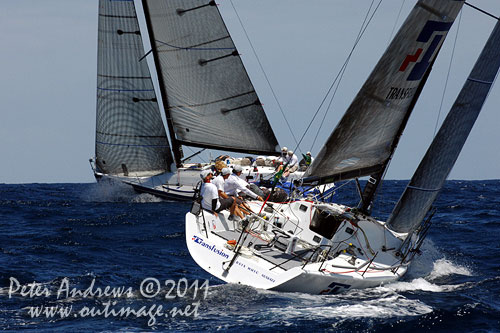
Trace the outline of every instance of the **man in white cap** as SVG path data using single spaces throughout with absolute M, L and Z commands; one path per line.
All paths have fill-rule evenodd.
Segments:
M 284 162 L 285 165 L 288 164 L 283 174 L 283 177 L 287 178 L 289 174 L 295 172 L 298 168 L 299 167 L 298 163 L 298 159 L 297 157 L 292 150 L 288 150 L 287 155 Z
M 253 199 L 256 199 L 260 201 L 264 201 L 262 197 L 252 191 L 248 188 L 249 184 L 244 180 L 240 176 L 242 172 L 242 167 L 239 165 L 235 165 L 233 169 L 233 174 L 225 181 L 224 186 L 224 192 L 230 195 L 238 196 L 242 194 L 246 195 Z
M 227 198 L 228 197 L 226 193 L 224 191 L 224 184 L 226 179 L 228 179 L 231 174 L 231 169 L 226 167 L 221 170 L 220 174 L 213 179 L 212 182 L 217 187 L 219 195 L 219 197 L 223 198 Z
M 278 159 L 279 162 L 284 162 L 285 158 L 286 160 L 288 148 L 284 146 L 284 147 L 281 148 L 281 154 L 279 158 Z
M 211 180 L 213 176 L 213 172 L 209 169 L 204 169 L 206 170 L 201 171 L 200 176 L 203 180 L 203 184 L 201 189 L 202 203 L 202 208 L 207 210 L 213 213 L 217 218 L 218 214 L 217 213 L 224 209 L 230 208 L 230 214 L 233 215 L 236 209 L 236 203 L 234 199 L 230 197 L 226 198 L 219 198 L 218 190 L 216 185 L 212 184 Z

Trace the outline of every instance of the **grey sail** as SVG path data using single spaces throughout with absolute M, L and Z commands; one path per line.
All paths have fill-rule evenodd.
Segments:
M 412 110 L 412 103 L 423 79 L 427 73 L 456 17 L 463 5 L 463 1 L 449 0 L 420 0 L 415 6 L 346 112 L 320 151 L 314 162 L 306 172 L 305 183 L 326 183 L 374 174 L 382 171 L 395 148 L 394 144 L 397 136 Z
M 174 151 L 176 155 L 176 146 L 183 145 L 212 148 L 228 151 L 236 151 L 254 153 L 275 153 L 278 149 L 278 143 L 265 113 L 233 42 L 227 30 L 214 1 L 200 0 L 142 0 L 156 65 Z
M 422 160 L 408 185 L 393 211 L 387 223 L 388 227 L 397 232 L 408 232 L 414 230 L 421 222 L 431 207 L 457 159 L 462 148 L 479 114 L 485 100 L 495 79 L 500 66 L 500 23 L 497 23 L 482 52 L 454 104 Z
M 171 152 L 154 90 L 150 73 L 146 60 L 138 61 L 144 54 L 144 50 L 136 13 L 133 1 L 121 1 L 99 0 L 97 92 L 96 137 L 96 166 L 98 171 L 106 174 L 130 176 L 153 175 L 168 171 L 172 162 Z

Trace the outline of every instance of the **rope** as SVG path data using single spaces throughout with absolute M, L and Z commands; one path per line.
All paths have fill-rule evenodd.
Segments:
M 388 43 L 389 45 L 393 37 L 394 33 L 395 30 L 404 6 L 406 0 L 403 0 L 403 1 L 399 10 L 396 21 L 395 22 L 392 30 L 390 36 Z
M 340 79 L 341 79 L 349 62 L 352 55 L 360 40 L 370 23 L 383 0 L 380 0 L 378 4 L 374 10 L 370 18 L 366 21 L 369 15 L 375 0 L 372 0 L 372 4 L 370 6 L 354 44 L 349 54 L 339 72 L 332 83 L 316 111 L 312 119 L 306 129 L 299 142 L 300 144 L 309 130 L 311 126 L 318 114 L 327 98 L 338 80 L 339 83 L 332 96 L 332 101 L 334 97 L 340 83 Z M 325 122 L 323 121 L 319 128 L 315 138 L 312 146 L 314 146 L 317 137 L 322 125 Z M 330 100 L 330 104 L 326 110 L 324 115 L 324 120 L 331 104 Z
M 497 20 L 500 20 L 500 18 L 495 16 L 492 14 L 475 6 L 468 3 L 469 2 L 464 2 L 464 4 L 480 12 Z
M 202 155 L 197 156 L 201 159 L 202 163 L 208 163 L 206 159 L 207 158 L 202 157 Z M 196 153 L 190 146 L 184 146 L 188 148 L 186 149 L 189 149 L 193 154 Z
M 438 126 L 444 100 L 446 92 L 450 74 L 454 56 L 459 30 L 463 11 L 461 11 L 459 17 L 457 28 L 457 30 L 454 41 L 451 58 L 450 59 L 448 70 L 444 87 L 441 100 L 437 118 L 434 130 L 433 137 L 434 138 L 436 134 Z
M 265 78 L 273 96 L 275 100 L 289 130 L 298 148 L 299 144 L 289 123 L 286 117 L 282 107 L 273 88 L 260 60 L 254 47 L 245 28 L 241 19 L 232 0 L 230 2 L 246 37 L 250 45 L 255 57 Z

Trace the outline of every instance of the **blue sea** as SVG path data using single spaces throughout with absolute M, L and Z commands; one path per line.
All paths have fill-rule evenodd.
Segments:
M 0 329 L 8 331 L 84 332 L 205 331 L 259 332 L 323 331 L 346 332 L 500 332 L 500 180 L 464 181 L 447 181 L 435 205 L 437 211 L 427 238 L 407 275 L 399 282 L 365 290 L 353 290 L 343 294 L 322 296 L 297 293 L 282 293 L 260 290 L 245 286 L 224 284 L 198 267 L 189 255 L 185 242 L 184 215 L 191 208 L 189 203 L 163 201 L 147 194 L 137 194 L 127 187 L 102 184 L 46 184 L 0 185 Z M 385 181 L 373 214 L 380 219 L 386 219 L 406 185 L 406 181 Z M 339 184 L 335 201 L 357 205 L 357 193 L 353 183 Z

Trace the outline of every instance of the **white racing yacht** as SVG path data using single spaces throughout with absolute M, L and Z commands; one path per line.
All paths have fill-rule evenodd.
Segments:
M 191 212 L 186 214 L 186 242 L 191 256 L 200 267 L 223 281 L 272 290 L 318 294 L 335 293 L 355 288 L 373 287 L 400 279 L 406 272 L 426 236 L 433 213 L 432 205 L 450 172 L 477 118 L 500 67 L 500 22 L 496 25 L 473 69 L 445 120 L 387 221 L 380 221 L 370 216 L 375 191 L 379 187 L 386 169 L 439 50 L 464 1 L 448 0 L 419 0 L 377 65 L 310 167 L 305 173 L 304 184 L 315 186 L 336 181 L 356 179 L 362 201 L 356 209 L 339 204 L 306 199 L 282 203 L 249 202 L 252 212 L 241 221 L 229 221 L 227 211 L 215 216 L 194 203 Z M 370 177 L 363 190 L 356 178 L 364 176 Z

